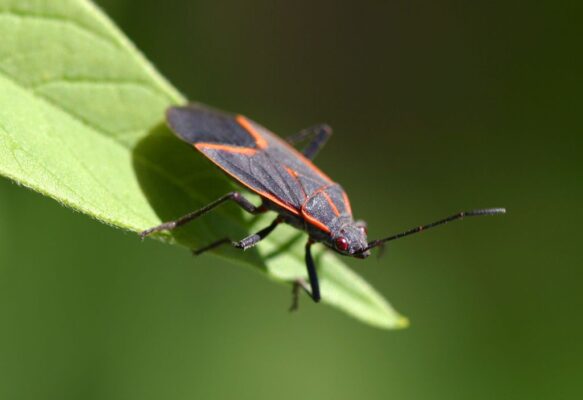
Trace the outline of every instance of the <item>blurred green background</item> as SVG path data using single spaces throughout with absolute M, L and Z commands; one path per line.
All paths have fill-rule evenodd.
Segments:
M 583 275 L 579 225 L 583 222 L 581 95 L 582 91 L 581 2 L 517 2 L 393 1 L 389 2 L 267 1 L 103 0 L 98 2 L 169 80 L 191 99 L 248 115 L 284 136 L 316 122 L 329 122 L 336 131 L 317 163 L 348 190 L 356 216 L 368 220 L 370 236 L 386 235 L 466 208 L 506 206 L 509 215 L 463 222 L 392 244 L 382 260 L 346 260 L 413 322 L 407 331 L 387 332 L 365 326 L 328 307 L 313 305 L 304 298 L 299 314 L 287 314 L 290 291 L 248 270 L 210 256 L 194 259 L 185 251 L 108 227 L 5 180 L 0 181 L 0 399 L 357 399 L 571 399 L 583 397 L 583 328 L 581 282 Z

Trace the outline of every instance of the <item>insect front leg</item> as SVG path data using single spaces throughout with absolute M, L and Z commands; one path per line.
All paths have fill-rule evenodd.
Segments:
M 280 218 L 276 218 L 270 225 L 254 234 L 251 235 L 239 241 L 233 241 L 228 238 L 224 238 L 214 242 L 202 248 L 193 251 L 193 255 L 199 255 L 205 252 L 218 247 L 225 244 L 230 244 L 234 247 L 239 249 L 246 250 L 254 246 L 270 234 L 281 222 Z
M 305 258 L 311 290 L 310 296 L 315 302 L 319 302 L 321 298 L 319 282 L 315 265 L 312 255 L 311 250 L 311 246 L 315 243 L 309 239 L 305 247 Z
M 294 282 L 292 290 L 292 304 L 289 311 L 296 311 L 299 305 L 299 289 L 302 288 L 311 297 L 314 302 L 319 302 L 321 298 L 319 282 L 315 265 L 311 252 L 311 246 L 315 243 L 311 240 L 308 240 L 305 247 L 305 258 L 309 280 L 309 287 L 303 279 L 299 279 Z
M 227 194 L 198 210 L 185 215 L 175 220 L 166 222 L 157 226 L 148 229 L 141 232 L 140 235 L 142 239 L 152 234 L 153 233 L 165 230 L 172 230 L 188 223 L 210 211 L 221 204 L 229 200 L 235 201 L 238 205 L 246 211 L 252 214 L 257 214 L 267 211 L 263 206 L 256 207 L 239 192 L 231 192 Z
M 324 146 L 332 134 L 332 128 L 326 124 L 320 124 L 305 129 L 287 138 L 287 142 L 294 145 L 305 140 L 310 139 L 310 141 L 302 151 L 303 155 L 308 159 L 313 160 L 317 154 Z

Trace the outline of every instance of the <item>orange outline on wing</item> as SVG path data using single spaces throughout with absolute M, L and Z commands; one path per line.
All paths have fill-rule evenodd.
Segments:
M 242 154 L 250 156 L 254 155 L 258 151 L 251 148 L 226 145 L 211 143 L 197 143 L 193 145 L 199 150 L 204 149 L 220 150 L 234 153 Z
M 296 171 L 286 166 L 285 165 L 285 170 L 289 173 L 293 180 L 297 183 L 301 190 L 304 197 L 304 202 L 308 197 L 305 191 L 304 187 L 299 179 L 298 180 L 299 175 Z
M 256 145 L 258 149 L 266 149 L 268 146 L 267 142 L 255 129 L 246 117 L 242 115 L 236 115 L 236 121 L 252 136 L 255 141 Z
M 343 190 L 342 189 L 342 194 L 345 205 L 345 207 L 350 215 L 352 215 L 352 211 L 350 202 L 348 197 L 345 191 Z
M 329 195 L 326 191 L 326 189 L 325 189 L 320 193 L 322 193 L 327 201 L 331 207 L 336 216 L 339 216 L 340 214 L 340 213 L 337 207 Z

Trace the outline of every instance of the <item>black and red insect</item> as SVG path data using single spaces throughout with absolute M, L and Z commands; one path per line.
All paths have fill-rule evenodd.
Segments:
M 239 241 L 223 238 L 195 251 L 197 255 L 226 243 L 243 250 L 255 245 L 270 234 L 281 223 L 286 223 L 306 232 L 309 236 L 305 249 L 305 258 L 309 280 L 309 286 L 299 279 L 294 286 L 294 293 L 302 286 L 316 303 L 321 299 L 317 273 L 311 253 L 311 246 L 315 243 L 322 243 L 339 254 L 361 258 L 369 257 L 371 249 L 393 240 L 464 217 L 505 213 L 503 208 L 484 209 L 462 212 L 430 224 L 416 227 L 401 233 L 378 240 L 368 241 L 366 225 L 363 221 L 354 221 L 349 200 L 343 188 L 311 162 L 332 134 L 331 128 L 324 124 L 308 128 L 284 140 L 257 123 L 241 115 L 232 115 L 197 104 L 169 108 L 167 112 L 167 122 L 173 132 L 181 139 L 194 147 L 241 185 L 262 197 L 262 204 L 256 207 L 239 192 L 228 193 L 199 210 L 142 232 L 142 237 L 164 230 L 170 230 L 190 222 L 228 200 L 232 200 L 249 213 L 256 214 L 274 210 L 278 215 L 269 226 Z M 292 146 L 303 142 L 308 143 L 301 151 Z

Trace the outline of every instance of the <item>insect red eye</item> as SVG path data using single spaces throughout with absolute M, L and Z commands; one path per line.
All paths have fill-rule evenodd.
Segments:
M 335 242 L 336 248 L 341 251 L 347 251 L 349 247 L 349 245 L 347 239 L 343 237 L 340 237 L 335 240 Z

